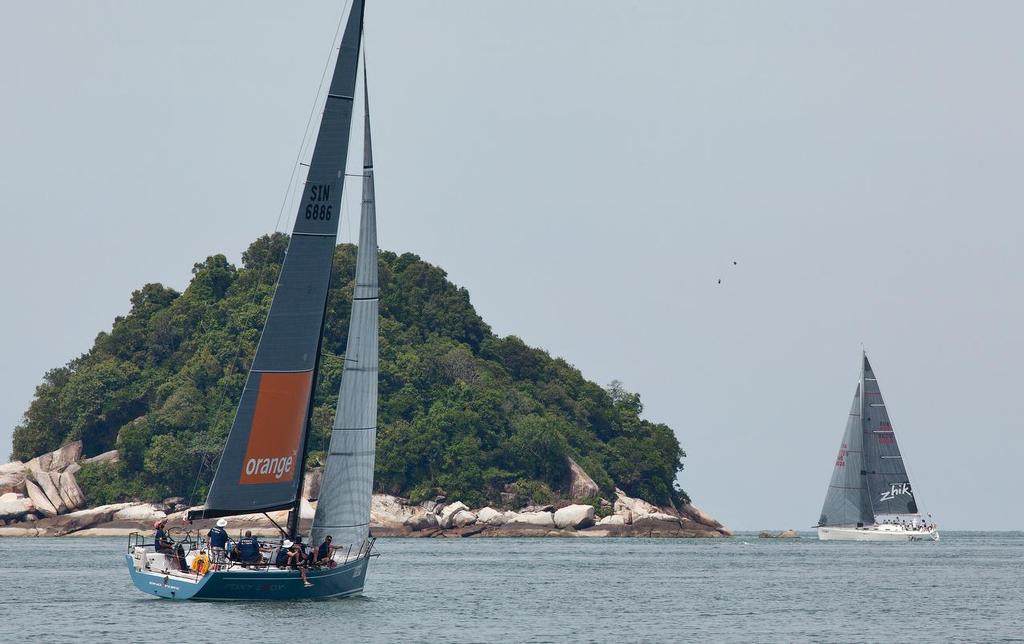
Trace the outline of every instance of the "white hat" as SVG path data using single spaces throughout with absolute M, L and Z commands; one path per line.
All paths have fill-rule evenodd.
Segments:
M 286 539 L 283 543 L 283 547 L 288 548 L 292 547 L 293 543 L 292 541 Z
M 222 528 L 227 526 L 227 522 L 226 519 L 222 518 L 216 522 L 217 527 L 221 527 Z

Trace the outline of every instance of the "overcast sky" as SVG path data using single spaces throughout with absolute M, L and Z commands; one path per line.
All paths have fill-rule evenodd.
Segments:
M 848 412 L 863 344 L 873 362 L 922 507 L 948 528 L 1024 528 L 1018 497 L 1023 488 L 1020 395 L 1023 362 L 1024 110 L 1024 5 L 1014 2 L 908 3 L 611 1 L 433 2 L 369 0 L 366 26 L 381 248 L 414 252 L 447 270 L 498 334 L 515 334 L 564 358 L 602 385 L 616 378 L 643 396 L 646 417 L 672 425 L 689 455 L 682 481 L 696 503 L 735 529 L 805 528 L 816 523 Z M 0 199 L 4 314 L 0 319 L 0 460 L 43 372 L 81 354 L 129 305 L 130 291 L 153 281 L 184 289 L 193 263 L 220 251 L 236 262 L 250 241 L 274 228 L 340 13 L 342 0 L 149 3 L 95 0 L 90 2 L 5 2 L 0 7 Z M 341 238 L 353 239 L 352 220 L 345 220 Z

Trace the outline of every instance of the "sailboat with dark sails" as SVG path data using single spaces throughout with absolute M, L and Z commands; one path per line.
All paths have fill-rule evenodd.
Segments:
M 377 404 L 378 303 L 376 224 L 368 100 L 364 73 L 363 96 L 365 104 L 363 191 L 355 287 L 343 377 L 310 543 L 317 546 L 327 535 L 333 536 L 334 553 L 330 560 L 302 576 L 298 570 L 273 566 L 281 549 L 298 537 L 303 477 L 329 285 L 343 197 L 363 25 L 363 0 L 353 0 L 344 30 L 298 212 L 263 332 L 221 457 L 204 506 L 188 512 L 189 521 L 290 509 L 280 544 L 265 544 L 258 561 L 244 565 L 225 560 L 211 562 L 207 570 L 183 572 L 172 555 L 150 551 L 139 537 L 130 543 L 127 564 L 134 584 L 145 593 L 173 599 L 241 600 L 308 599 L 351 596 L 363 590 L 368 563 L 375 555 L 368 531 L 373 476 Z M 185 557 L 186 564 L 195 562 L 202 544 L 194 544 Z
M 819 540 L 874 541 L 939 541 L 938 527 L 925 521 L 922 517 L 876 376 L 865 353 L 862 357 L 861 373 L 857 384 L 842 441 L 817 527 Z

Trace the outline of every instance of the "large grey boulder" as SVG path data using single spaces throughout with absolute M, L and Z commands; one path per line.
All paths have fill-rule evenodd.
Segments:
M 51 460 L 48 469 L 52 471 L 58 471 L 76 462 L 81 458 L 82 450 L 82 442 L 79 440 L 67 444 L 59 448 L 51 453 Z
M 616 493 L 617 497 L 613 505 L 614 513 L 624 517 L 625 523 L 630 524 L 636 520 L 643 517 L 660 511 L 657 507 L 641 499 L 629 497 L 621 490 L 616 487 Z
M 438 516 L 431 512 L 414 515 L 405 520 L 404 525 L 414 531 L 419 531 L 437 528 L 439 525 Z
M 78 485 L 73 472 L 69 468 L 59 474 L 58 483 L 57 481 L 60 496 L 70 512 L 76 510 L 83 508 L 86 504 L 84 495 Z M 51 473 L 51 477 L 55 475 L 55 473 Z
M 732 531 L 727 528 L 704 511 L 698 507 L 692 504 L 684 504 L 681 509 L 680 513 L 684 516 L 700 524 L 717 530 L 723 534 L 729 536 L 733 535 Z
M 14 493 L 7 493 L 0 496 L 0 520 L 5 521 L 16 521 L 21 519 L 26 515 L 35 511 L 35 507 L 31 499 Z
M 553 516 L 553 521 L 555 526 L 560 529 L 570 528 L 577 529 L 582 529 L 594 525 L 595 521 L 595 509 L 589 505 L 570 505 L 556 511 Z
M 118 451 L 116 449 L 105 452 L 93 457 L 84 459 L 80 462 L 88 464 L 110 462 L 117 462 L 119 459 Z
M 49 471 L 52 458 L 52 453 L 46 453 L 32 459 L 26 463 L 26 467 L 33 472 L 42 471 Z
M 574 499 L 579 499 L 595 497 L 599 491 L 599 487 L 587 473 L 572 458 L 568 457 L 567 458 L 570 469 L 570 497 Z
M 488 506 L 486 506 L 477 512 L 477 521 L 480 523 L 494 526 L 498 526 L 505 523 L 504 513 Z
M 541 527 L 554 528 L 555 526 L 552 513 L 548 512 L 522 512 L 511 518 L 505 525 L 525 525 Z
M 620 526 L 625 525 L 625 521 L 624 517 L 620 515 L 612 514 L 605 517 L 598 521 L 597 525 L 602 526 Z
M 46 471 L 34 471 L 33 476 L 34 480 L 45 494 L 56 511 L 57 514 L 62 514 L 68 511 L 68 507 L 64 502 L 60 495 L 58 484 L 59 480 L 59 473 Z
M 166 517 L 167 515 L 162 504 L 159 505 L 147 503 L 132 503 L 118 509 L 113 516 L 113 520 L 126 521 L 143 521 L 149 523 Z
M 471 525 L 477 522 L 477 516 L 469 510 L 459 510 L 451 515 L 449 521 L 450 527 L 461 528 Z
M 371 525 L 375 527 L 401 528 L 405 520 L 412 516 L 416 513 L 415 508 L 409 505 L 408 500 L 403 498 L 385 494 L 373 494 L 371 504 Z
M 23 471 L 27 469 L 27 465 L 20 461 L 15 460 L 4 464 L 0 464 L 0 475 L 11 473 L 25 472 Z
M 36 483 L 31 480 L 27 479 L 25 480 L 28 495 L 36 509 L 36 513 L 46 517 L 57 516 L 57 510 L 43 491 Z
M 36 523 L 38 528 L 45 530 L 47 536 L 61 536 L 72 533 L 116 520 L 117 513 L 132 504 L 126 503 L 107 505 L 81 510 L 56 517 L 43 519 Z
M 0 472 L 0 494 L 11 492 L 21 494 L 26 494 L 25 481 L 26 475 L 24 470 L 17 470 L 19 471 Z
M 459 511 L 468 511 L 470 508 L 460 501 L 455 502 L 444 506 L 439 517 L 439 521 L 440 527 L 445 529 L 453 527 L 453 518 Z

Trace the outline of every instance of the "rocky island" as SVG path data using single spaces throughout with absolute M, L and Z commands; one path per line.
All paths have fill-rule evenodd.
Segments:
M 677 481 L 685 454 L 672 427 L 644 418 L 640 397 L 615 380 L 604 388 L 585 379 L 577 368 L 513 336 L 497 337 L 471 306 L 468 291 L 451 283 L 443 271 L 412 254 L 380 253 L 380 367 L 373 514 L 374 534 L 419 536 L 566 535 L 722 536 L 729 531 L 695 507 Z M 46 374 L 13 437 L 12 462 L 0 467 L 0 535 L 90 535 L 149 529 L 156 518 L 171 517 L 202 503 L 217 465 L 259 337 L 288 242 L 286 235 L 261 236 L 243 254 L 240 268 L 218 254 L 194 265 L 192 281 L 184 292 L 149 283 L 132 293 L 130 311 L 97 335 L 89 351 Z M 335 254 L 317 385 L 312 398 L 305 515 L 312 514 L 344 361 L 356 250 L 342 243 Z M 233 520 L 274 531 L 273 523 L 260 514 Z

